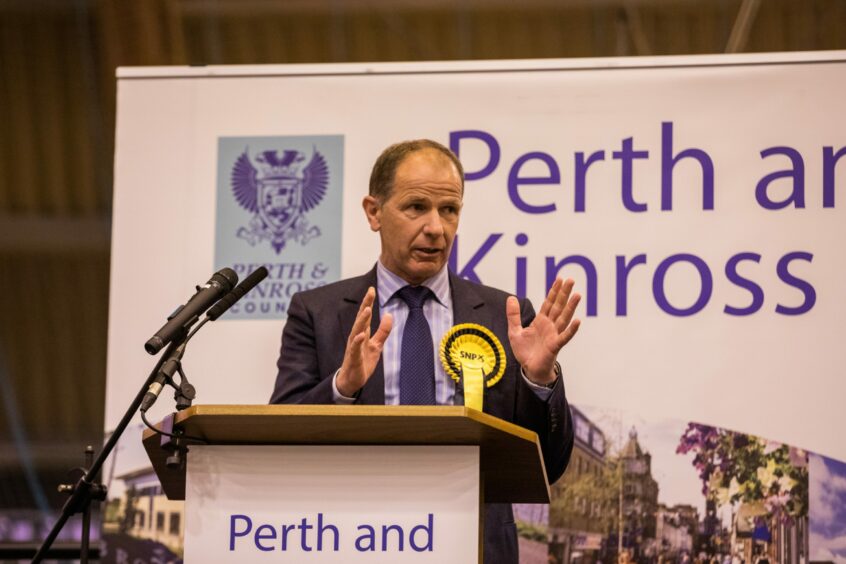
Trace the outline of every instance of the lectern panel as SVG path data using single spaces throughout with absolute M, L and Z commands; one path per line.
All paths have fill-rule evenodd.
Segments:
M 290 562 L 323 564 L 392 563 L 466 564 L 479 561 L 479 447 L 471 446 L 200 446 L 193 449 L 188 465 L 186 503 L 185 562 Z

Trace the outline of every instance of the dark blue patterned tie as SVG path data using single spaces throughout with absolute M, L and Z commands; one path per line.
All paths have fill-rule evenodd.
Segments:
M 430 290 L 423 286 L 405 286 L 396 293 L 409 306 L 409 313 L 404 329 L 401 347 L 400 372 L 400 405 L 435 405 L 434 352 L 431 331 L 423 311 L 424 302 L 432 295 Z

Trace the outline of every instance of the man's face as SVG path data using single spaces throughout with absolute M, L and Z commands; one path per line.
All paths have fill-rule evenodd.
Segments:
M 384 266 L 411 284 L 417 285 L 436 274 L 447 262 L 457 228 L 462 204 L 462 184 L 458 171 L 448 158 L 435 149 L 424 149 L 410 154 L 397 167 L 392 190 L 386 200 L 381 202 L 370 196 L 365 197 L 363 206 L 372 230 L 380 232 L 381 244 L 381 260 Z

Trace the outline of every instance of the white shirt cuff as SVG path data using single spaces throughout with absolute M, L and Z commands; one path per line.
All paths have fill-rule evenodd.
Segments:
M 530 388 L 531 388 L 538 398 L 544 401 L 547 401 L 551 395 L 553 391 L 553 389 L 545 386 L 539 385 L 529 380 L 521 366 L 521 374 L 524 380 Z M 558 378 L 562 378 L 559 375 Z M 557 379 L 554 381 L 557 382 Z
M 339 369 L 334 373 L 332 384 L 333 400 L 335 404 L 347 405 L 355 403 L 356 398 L 352 398 L 345 396 L 339 392 L 337 385 L 336 379 L 340 369 Z

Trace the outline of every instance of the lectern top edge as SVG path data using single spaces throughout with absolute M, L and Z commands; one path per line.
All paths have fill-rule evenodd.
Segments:
M 482 412 L 462 406 L 395 406 L 373 405 L 273 405 L 259 404 L 253 405 L 211 404 L 209 405 L 196 405 L 175 415 L 174 424 L 179 424 L 196 415 L 265 416 L 296 415 L 300 416 L 353 417 L 369 418 L 376 417 L 465 417 L 494 428 L 500 431 L 531 442 L 537 441 L 537 433 Z

